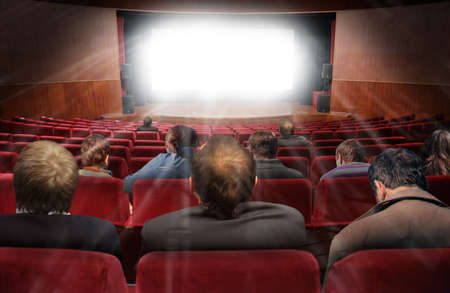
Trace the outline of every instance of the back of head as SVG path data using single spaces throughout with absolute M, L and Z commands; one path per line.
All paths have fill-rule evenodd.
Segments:
M 426 145 L 427 156 L 425 164 L 426 174 L 429 175 L 445 175 L 450 174 L 450 133 L 445 130 L 435 130 L 430 139 L 427 140 Z
M 236 216 L 235 209 L 239 203 L 248 201 L 251 197 L 255 181 L 255 162 L 249 152 L 241 147 L 232 137 L 223 135 L 213 135 L 206 145 L 194 157 L 192 164 L 192 177 L 195 190 L 201 199 L 203 205 L 207 211 L 220 218 L 231 218 Z
M 85 138 L 81 145 L 81 160 L 83 166 L 91 166 L 106 167 L 106 163 L 105 161 L 106 157 L 110 154 L 110 145 L 107 139 L 101 135 L 97 134 L 92 134 Z
M 291 121 L 287 120 L 281 121 L 279 129 L 282 136 L 284 137 L 288 137 L 294 134 L 295 129 L 294 125 Z
M 183 157 L 186 155 L 182 152 L 184 147 L 197 147 L 199 143 L 197 134 L 195 130 L 189 127 L 181 125 L 178 125 L 171 128 L 168 132 L 166 136 L 166 142 L 174 147 L 176 153 Z
M 357 162 L 366 162 L 368 161 L 366 152 L 364 146 L 358 141 L 354 139 L 348 139 L 339 144 L 339 145 L 336 149 L 336 155 L 340 155 L 340 156 L 346 163 Z
M 144 127 L 150 127 L 152 123 L 152 121 L 151 117 L 147 116 L 145 118 L 144 116 L 143 123 Z
M 16 207 L 27 212 L 46 214 L 50 212 L 67 212 L 71 205 L 72 198 L 76 188 L 78 179 L 78 167 L 71 153 L 63 147 L 54 142 L 42 140 L 34 142 L 28 145 L 23 149 L 18 158 L 14 170 L 14 177 L 13 181 L 16 197 Z
M 369 180 L 374 191 L 376 190 L 374 182 L 376 180 L 384 184 L 387 188 L 394 189 L 401 186 L 417 186 L 423 190 L 427 190 L 427 181 L 423 171 L 423 161 L 415 153 L 403 148 L 391 148 L 384 151 L 374 159 L 369 169 Z
M 252 153 L 258 157 L 269 159 L 275 158 L 277 151 L 278 146 L 278 142 L 276 136 L 272 132 L 266 131 L 256 131 L 251 135 L 249 139 L 248 144 Z

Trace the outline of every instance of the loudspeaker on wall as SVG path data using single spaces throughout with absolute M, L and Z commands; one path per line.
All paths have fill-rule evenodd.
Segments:
M 323 112 L 327 113 L 330 112 L 330 95 L 326 95 L 322 94 L 318 96 L 317 105 L 317 111 L 319 112 Z

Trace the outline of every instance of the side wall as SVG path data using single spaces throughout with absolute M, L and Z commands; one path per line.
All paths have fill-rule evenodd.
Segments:
M 335 42 L 333 82 L 332 87 L 331 110 L 356 113 L 369 117 L 383 115 L 388 118 L 414 113 L 420 117 L 435 113 L 450 114 L 450 37 L 450 20 L 449 15 L 450 3 L 446 3 L 382 9 L 357 10 L 337 12 Z
M 14 115 L 38 118 L 41 114 L 61 118 L 83 117 L 91 119 L 101 114 L 121 111 L 121 96 L 116 14 L 114 9 L 67 5 L 23 0 L 0 0 L 0 118 L 10 119 Z

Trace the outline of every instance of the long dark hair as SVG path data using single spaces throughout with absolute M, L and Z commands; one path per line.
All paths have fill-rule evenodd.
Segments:
M 171 128 L 168 132 L 166 136 L 166 142 L 174 146 L 176 153 L 184 158 L 183 147 L 193 147 L 193 148 L 197 147 L 199 143 L 197 134 L 195 130 L 189 127 L 181 125 L 178 125 Z
M 450 133 L 445 130 L 435 130 L 430 139 L 426 143 L 426 147 L 427 155 L 425 163 L 425 171 L 426 175 L 445 175 L 450 174 Z

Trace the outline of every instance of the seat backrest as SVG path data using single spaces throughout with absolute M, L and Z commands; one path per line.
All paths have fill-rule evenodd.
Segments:
M 110 155 L 112 156 L 116 156 L 124 158 L 127 162 L 127 164 L 130 162 L 131 158 L 131 153 L 129 148 L 125 146 L 119 145 L 111 145 L 110 148 L 111 150 Z
M 326 293 L 344 293 L 363 292 L 370 293 L 401 292 L 415 293 L 424 292 L 449 292 L 450 286 L 449 282 L 450 270 L 450 248 L 431 248 L 427 249 L 381 249 L 360 251 L 350 255 L 335 263 L 332 267 L 329 272 L 324 291 Z
M 333 131 L 313 131 L 311 135 L 311 140 L 317 140 L 328 139 L 332 139 L 334 138 L 334 134 Z
M 54 136 L 71 137 L 71 128 L 67 127 L 62 127 L 58 126 L 53 128 L 53 134 Z
M 136 131 L 136 140 L 159 140 L 159 132 L 157 131 Z
M 310 178 L 313 185 L 316 185 L 324 174 L 333 169 L 336 168 L 336 159 L 334 155 L 332 156 L 323 156 L 315 157 L 311 164 L 310 171 Z
M 310 149 L 307 147 L 279 147 L 278 149 L 277 156 L 301 156 L 310 159 Z
M 148 163 L 150 161 L 154 158 L 152 157 L 132 157 L 129 166 L 129 174 L 135 173 Z
M 64 144 L 66 143 L 62 144 L 61 145 L 71 152 L 74 157 L 77 156 L 79 156 L 81 153 L 81 145 L 75 144 Z
M 117 138 L 128 139 L 133 141 L 136 140 L 136 137 L 134 132 L 130 131 L 114 131 L 113 134 L 113 138 Z
M 115 256 L 98 252 L 66 249 L 34 248 L 0 247 L 0 287 L 4 290 L 10 293 L 19 293 L 23 292 L 44 293 L 56 292 L 73 293 L 83 292 L 100 293 L 127 293 L 127 287 L 120 262 Z
M 12 173 L 16 162 L 18 157 L 18 154 L 14 152 L 4 152 L 0 151 L 0 173 Z
M 428 184 L 428 192 L 435 196 L 437 198 L 445 203 L 449 206 L 450 206 L 450 175 L 441 175 L 437 176 L 427 176 Z
M 165 141 L 163 140 L 137 140 L 135 141 L 134 142 L 134 147 L 139 146 L 165 146 Z
M 347 224 L 360 216 L 376 204 L 376 200 L 367 177 L 343 177 L 341 178 L 330 178 L 321 180 L 317 186 L 313 206 L 313 222 L 322 224 L 327 223 Z
M 291 250 L 255 250 L 243 251 L 237 250 L 235 251 L 192 251 L 170 252 L 154 252 L 146 254 L 140 261 L 138 265 L 136 288 L 137 293 L 150 292 L 154 293 L 173 292 L 198 293 L 196 292 L 239 293 L 257 292 L 262 293 L 284 292 L 286 293 L 297 292 L 320 293 L 319 269 L 317 261 L 311 253 L 303 251 Z
M 109 141 L 110 145 L 120 145 L 128 147 L 130 150 L 133 146 L 133 142 L 132 141 L 128 139 L 114 138 L 108 138 L 107 140 Z
M 338 146 L 344 140 L 340 139 L 319 139 L 321 140 L 317 140 L 313 141 L 314 146 L 318 147 L 323 146 Z
M 305 157 L 294 157 L 296 156 L 290 157 L 286 156 L 284 157 L 277 157 L 277 159 L 281 161 L 286 167 L 291 168 L 297 170 L 303 174 L 305 178 L 309 178 L 309 160 Z
M 405 148 L 413 152 L 418 155 L 420 155 L 424 150 L 423 151 L 424 145 L 424 143 L 420 142 L 417 142 L 413 143 L 408 143 L 396 144 L 395 147 L 400 148 Z
M 91 133 L 90 129 L 88 128 L 72 128 L 71 135 L 73 137 L 86 137 L 90 135 Z
M 165 153 L 166 151 L 166 147 L 164 146 L 137 146 L 135 147 L 134 147 L 131 153 L 131 156 L 134 157 L 155 157 L 161 153 Z
M 37 140 L 38 140 L 38 136 L 31 134 L 14 134 L 12 135 L 11 136 L 11 141 L 14 142 L 33 142 Z
M 92 132 L 92 134 L 98 134 L 104 136 L 106 138 L 110 137 L 111 135 L 111 131 L 106 129 L 93 129 Z
M 39 140 L 48 140 L 53 141 L 57 143 L 64 143 L 66 139 L 65 137 L 56 136 L 52 136 L 52 135 L 50 136 L 40 136 Z
M 368 157 L 375 156 L 373 155 L 378 155 L 384 151 L 385 149 L 390 148 L 393 146 L 389 144 L 376 144 L 374 145 L 365 145 L 364 147 L 366 151 Z
M 117 225 L 124 225 L 128 219 L 130 214 L 129 209 L 129 198 L 127 194 L 122 191 L 122 180 L 116 178 L 106 177 L 102 177 L 80 176 L 70 210 L 72 214 L 89 216 L 106 219 Z
M 143 179 L 139 180 L 136 180 L 133 186 L 133 200 L 134 210 L 132 220 L 133 225 L 138 226 L 143 226 L 146 220 L 151 219 L 170 212 L 189 207 L 198 205 L 198 201 L 190 191 L 189 182 L 187 179 Z
M 392 145 L 404 143 L 406 142 L 406 138 L 401 136 L 397 136 L 393 137 L 380 137 L 376 139 L 377 144 L 390 144 Z
M 128 165 L 125 159 L 121 157 L 111 156 L 109 158 L 109 168 L 112 172 L 114 177 L 122 179 L 126 177 L 129 173 L 128 172 Z
M 13 182 L 13 174 L 11 173 L 0 173 L 0 203 L 1 201 L 0 208 L 0 214 L 15 214 L 16 210 L 15 191 L 14 193 Z
M 322 156 L 333 156 L 336 154 L 336 150 L 337 146 L 319 146 L 313 148 L 313 157 Z
M 306 179 L 260 179 L 255 186 L 253 192 L 251 200 L 256 201 L 260 201 L 284 204 L 295 208 L 303 214 L 306 223 L 310 223 L 312 210 L 312 186 L 310 180 Z

